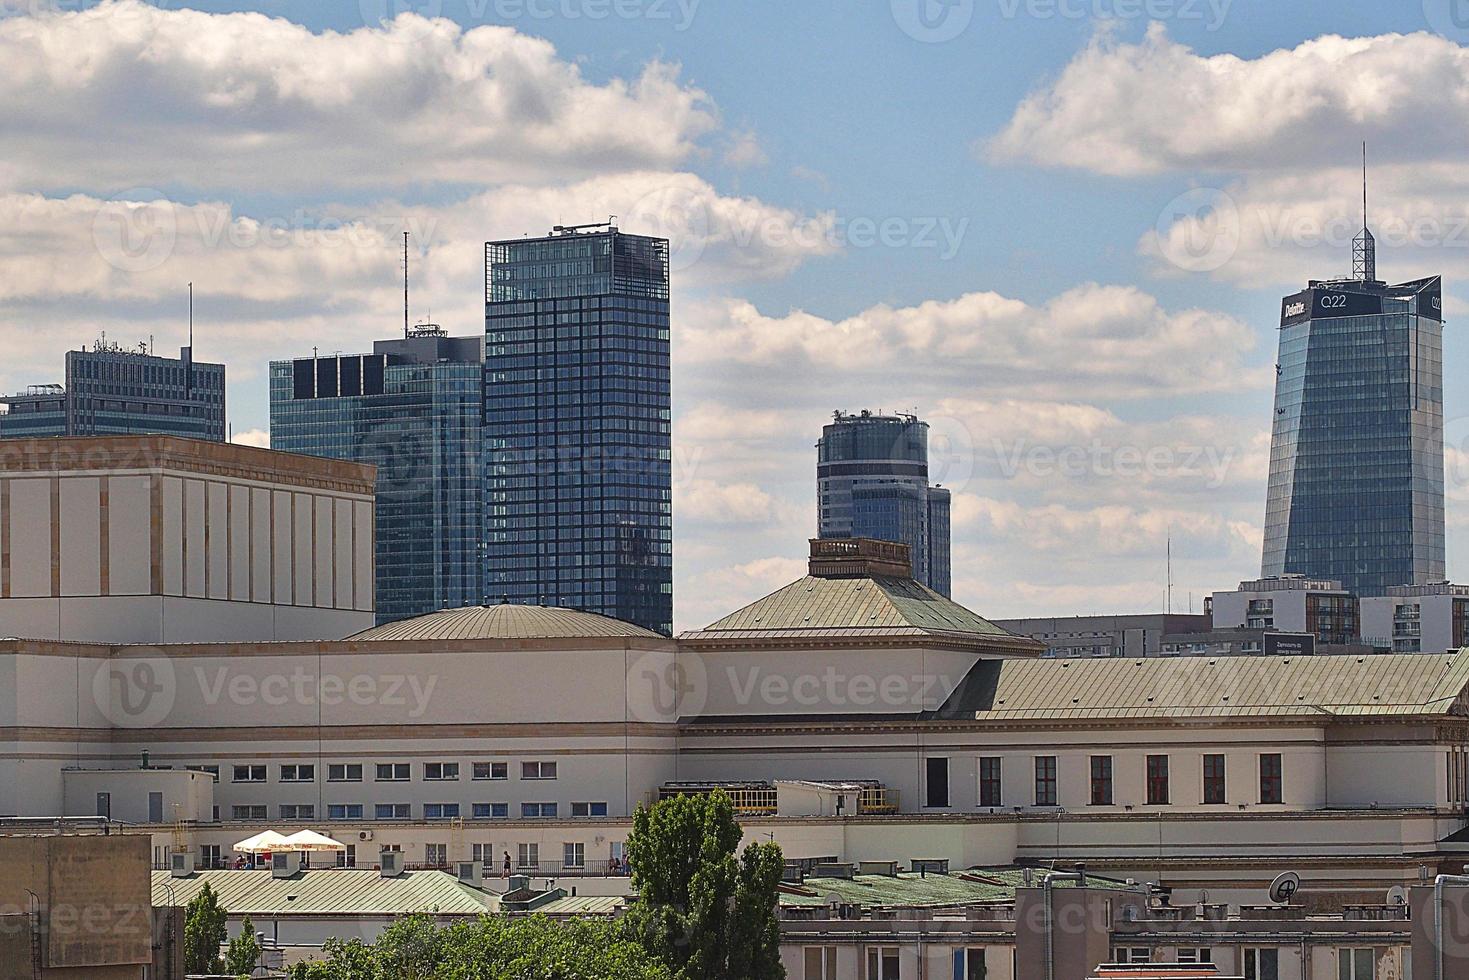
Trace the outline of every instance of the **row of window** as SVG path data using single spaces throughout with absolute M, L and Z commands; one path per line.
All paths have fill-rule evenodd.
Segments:
M 1158 754 L 1146 757 L 1145 798 L 1147 805 L 1160 806 L 1173 804 L 1173 788 L 1170 771 L 1170 755 Z M 1109 755 L 1095 755 L 1089 759 L 1089 804 L 1095 806 L 1112 806 L 1115 801 L 1114 759 Z M 1283 804 L 1283 759 L 1280 753 L 1261 753 L 1258 758 L 1258 802 L 1262 804 Z M 1202 758 L 1202 782 L 1200 802 L 1206 805 L 1223 805 L 1227 803 L 1226 758 L 1223 754 L 1205 754 Z M 1034 756 L 1033 802 L 1035 806 L 1058 807 L 1058 757 L 1051 755 Z M 1005 806 L 1001 757 L 980 757 L 979 762 L 979 805 L 984 808 Z M 928 806 L 948 806 L 946 760 L 931 759 L 929 767 Z M 944 763 L 942 802 L 935 802 L 935 783 L 939 781 L 935 761 Z
M 426 781 L 456 781 L 460 779 L 461 767 L 458 762 L 427 762 L 422 764 L 422 778 Z M 408 763 L 380 763 L 373 766 L 375 782 L 404 782 L 412 779 L 412 765 Z M 553 761 L 530 761 L 520 763 L 520 779 L 525 780 L 556 780 L 559 765 Z M 327 782 L 363 782 L 365 765 L 359 763 L 334 763 L 327 766 Z M 316 781 L 315 764 L 281 764 L 277 775 L 281 783 L 308 783 Z M 475 780 L 508 780 L 509 762 L 476 762 L 471 764 L 471 778 Z M 268 781 L 268 767 L 264 764 L 233 765 L 233 783 L 262 783 Z M 218 766 L 203 766 L 201 770 L 210 772 L 218 778 Z
M 462 806 L 458 802 L 422 803 L 422 819 L 426 821 L 458 819 L 465 815 Z M 409 820 L 413 818 L 413 803 L 376 803 L 371 810 L 374 820 Z M 511 805 L 505 802 L 472 803 L 468 814 L 474 819 L 509 819 Z M 326 806 L 326 817 L 330 820 L 363 820 L 367 811 L 363 803 L 333 803 Z M 557 818 L 561 813 L 557 802 L 525 802 L 520 804 L 520 817 L 524 819 Z M 280 804 L 278 813 L 282 821 L 313 820 L 317 818 L 317 807 L 312 804 Z M 264 804 L 239 804 L 231 807 L 232 819 L 240 821 L 263 821 L 268 819 L 268 806 Z M 607 802 L 572 802 L 570 809 L 571 817 L 605 817 L 609 814 Z

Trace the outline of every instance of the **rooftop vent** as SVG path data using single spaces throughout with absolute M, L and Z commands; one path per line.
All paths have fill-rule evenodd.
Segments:
M 810 539 L 810 573 L 813 577 L 832 579 L 879 577 L 907 579 L 913 578 L 911 552 L 907 545 L 867 538 Z

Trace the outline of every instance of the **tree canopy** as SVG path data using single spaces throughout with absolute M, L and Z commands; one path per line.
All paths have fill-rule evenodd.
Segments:
M 783 868 L 783 853 L 775 843 L 750 843 L 740 855 L 738 848 L 743 836 L 728 795 L 718 791 L 708 795 L 676 796 L 638 809 L 626 851 L 638 900 L 625 919 L 625 928 L 672 969 L 678 980 L 784 980 L 785 972 L 779 960 L 778 888 Z
M 292 980 L 672 980 L 671 971 L 637 943 L 623 934 L 616 922 L 588 919 L 554 922 L 543 917 L 517 918 L 490 915 L 440 928 L 428 914 L 402 918 L 384 930 L 375 943 L 329 941 L 323 948 L 325 959 L 300 963 L 292 971 Z
M 184 970 L 186 974 L 213 974 L 221 971 L 220 948 L 227 938 L 226 911 L 219 903 L 218 896 L 206 881 L 202 889 L 186 906 L 183 946 Z

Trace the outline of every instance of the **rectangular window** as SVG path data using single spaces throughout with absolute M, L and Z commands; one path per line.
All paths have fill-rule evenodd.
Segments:
M 984 807 L 999 807 L 1003 805 L 1001 773 L 1002 769 L 1002 761 L 1000 757 L 980 757 L 979 762 L 979 806 Z
M 1278 949 L 1245 949 L 1243 956 L 1243 980 L 1280 980 L 1279 960 L 1280 954 Z
M 363 778 L 363 764 L 328 764 L 328 782 L 361 782 Z
M 984 948 L 974 948 L 954 949 L 953 974 L 954 980 L 987 980 L 987 972 Z
M 1225 777 L 1226 757 L 1221 754 L 1205 754 L 1203 758 L 1203 804 L 1226 804 L 1226 781 Z
M 945 757 L 931 757 L 926 759 L 926 787 L 925 806 L 932 808 L 943 808 L 950 806 L 948 781 L 949 773 L 949 760 Z
M 1338 952 L 1338 980 L 1375 980 L 1375 959 L 1374 950 L 1370 948 L 1340 948 Z
M 459 779 L 459 763 L 435 762 L 424 764 L 424 780 L 429 781 L 454 781 Z
M 1260 755 L 1260 803 L 1265 804 L 1283 804 L 1283 760 L 1280 754 L 1269 753 Z
M 287 821 L 300 820 L 311 820 L 315 818 L 315 809 L 313 804 L 281 804 L 279 808 L 280 818 Z
M 563 868 L 568 869 L 585 869 L 585 843 L 568 843 L 563 844 Z
M 328 804 L 328 818 L 334 820 L 360 820 L 363 816 L 363 804 L 358 803 L 354 804 Z
M 522 762 L 522 780 L 553 780 L 557 778 L 557 762 Z
M 837 949 L 833 946 L 829 947 L 804 947 L 803 952 L 803 967 L 802 980 L 837 980 Z
M 1094 806 L 1108 806 L 1113 805 L 1113 760 L 1111 756 L 1092 756 L 1090 761 L 1091 769 L 1091 794 L 1090 803 Z
M 508 817 L 508 803 L 499 802 L 495 803 L 473 803 L 473 817 L 477 819 L 500 819 Z
M 376 781 L 408 781 L 411 777 L 411 766 L 407 763 L 376 764 Z
M 1035 806 L 1058 806 L 1057 785 L 1057 756 L 1036 756 L 1034 760 L 1035 770 Z
M 431 866 L 442 866 L 447 864 L 447 844 L 443 843 L 425 843 L 425 863 Z
M 267 767 L 263 765 L 234 765 L 233 770 L 233 782 L 267 782 Z
M 375 807 L 375 818 L 380 819 L 411 819 L 411 804 L 405 803 L 377 803 Z
M 279 778 L 281 782 L 314 782 L 314 765 L 289 764 L 280 766 L 280 773 Z
M 604 802 L 572 802 L 571 807 L 571 816 L 576 817 L 605 817 L 608 813 L 608 805 Z
M 459 817 L 460 813 L 459 803 L 424 803 L 423 810 L 425 820 L 434 820 L 453 819 Z
M 521 804 L 522 818 L 553 818 L 557 816 L 558 805 L 553 802 L 529 802 Z
M 517 867 L 521 869 L 537 869 L 539 865 L 538 850 L 538 844 L 530 843 L 531 844 L 522 843 L 517 846 Z
M 1112 949 L 1112 962 L 1118 964 L 1144 964 L 1152 962 L 1151 950 L 1146 947 L 1118 947 Z
M 1146 762 L 1147 780 L 1146 797 L 1148 805 L 1169 805 L 1169 760 L 1167 755 L 1148 755 Z
M 895 947 L 874 947 L 867 949 L 867 967 L 866 980 L 900 980 L 900 961 L 899 950 Z
M 508 778 L 508 763 L 502 762 L 474 762 L 472 770 L 472 775 L 474 780 L 503 780 Z
M 234 805 L 231 809 L 232 819 L 237 820 L 263 821 L 267 819 L 267 805 Z
M 1178 948 L 1177 953 L 1177 962 L 1181 964 L 1205 964 L 1212 963 L 1212 948 Z

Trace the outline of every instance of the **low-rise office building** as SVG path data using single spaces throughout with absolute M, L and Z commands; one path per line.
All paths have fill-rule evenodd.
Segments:
M 1444 582 L 1425 585 L 1389 587 L 1383 596 L 1362 597 L 1360 601 L 1363 636 L 1375 644 L 1394 651 L 1435 653 L 1463 648 L 1466 644 L 1466 626 L 1469 622 L 1469 587 Z
M 1045 645 L 1047 656 L 1061 658 L 1154 656 L 1163 653 L 1167 638 L 1174 635 L 1198 633 L 1211 629 L 1212 621 L 1209 615 L 1158 613 L 1131 615 L 1087 615 L 1060 617 L 1036 617 L 995 620 L 996 625 L 1019 635 L 1029 636 Z
M 1318 644 L 1344 645 L 1357 643 L 1362 635 L 1359 617 L 1358 598 L 1335 581 L 1313 579 L 1298 575 L 1283 575 L 1242 582 L 1235 591 L 1213 593 L 1208 602 L 1214 628 L 1239 627 L 1293 633 L 1306 633 L 1315 637 Z

